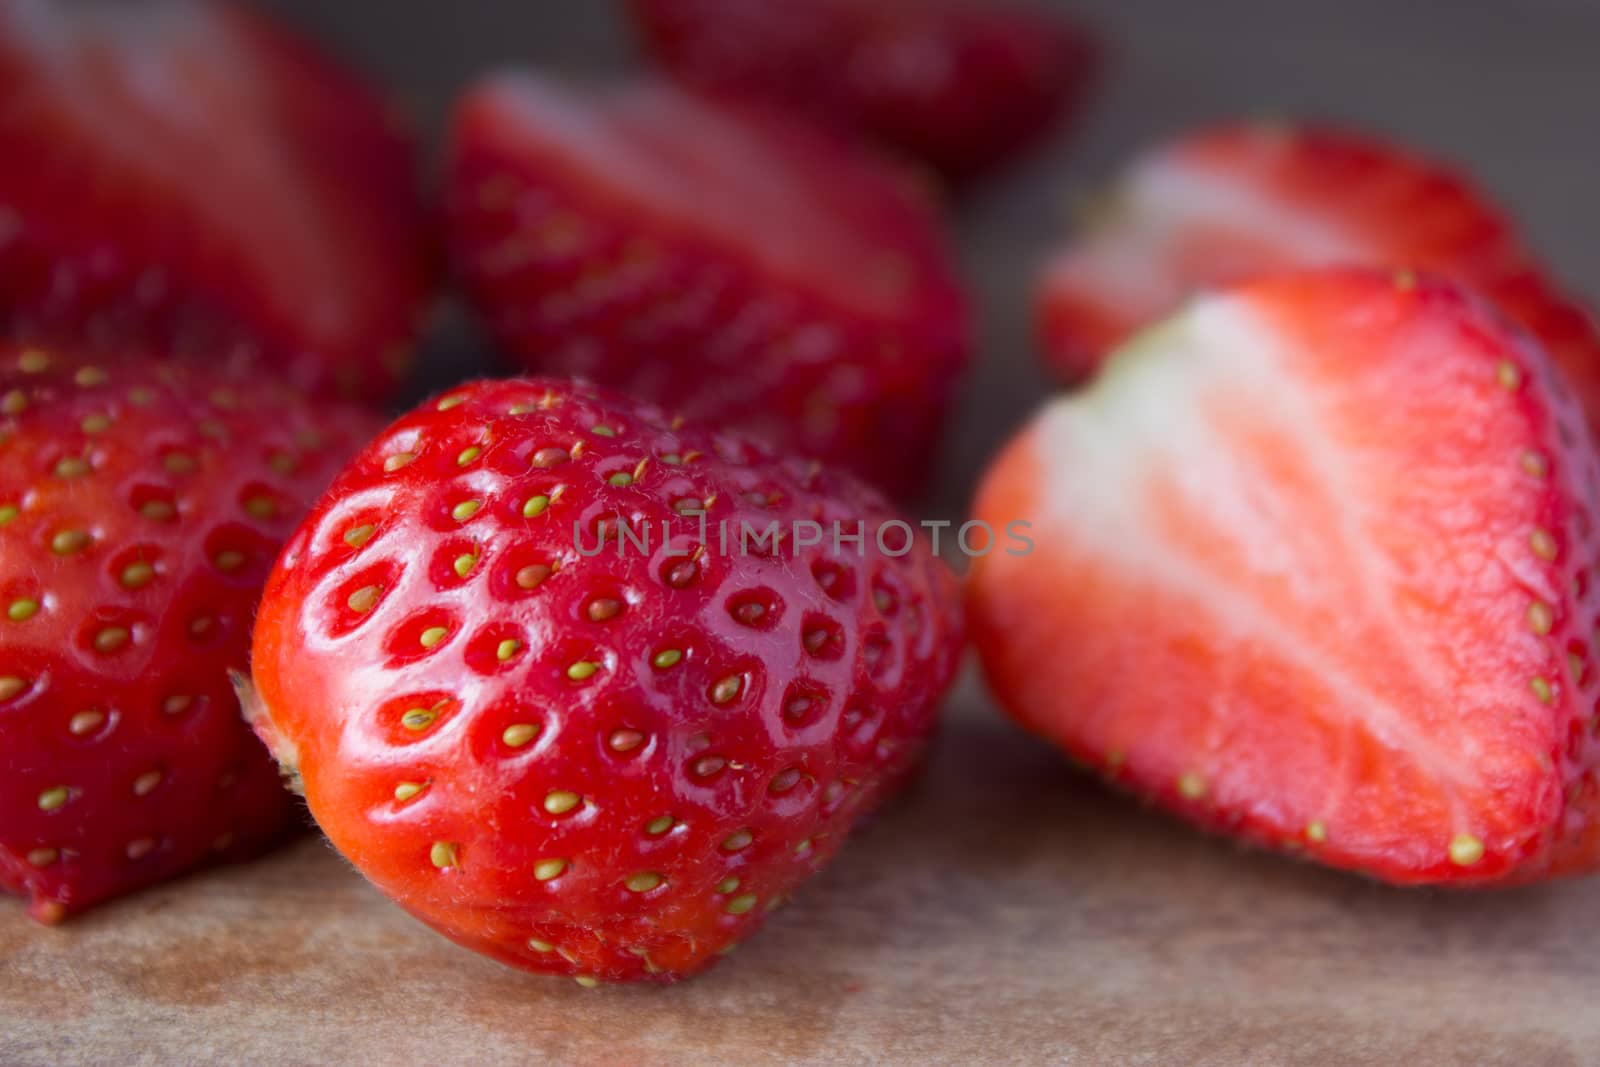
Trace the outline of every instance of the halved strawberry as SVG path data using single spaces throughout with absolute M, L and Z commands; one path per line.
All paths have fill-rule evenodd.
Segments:
M 142 4 L 0 0 L 0 283 L 0 336 L 180 353 L 211 361 L 228 354 L 257 357 L 299 385 L 376 401 L 386 397 L 407 365 L 431 278 L 412 144 L 382 100 L 342 67 L 267 18 L 235 4 L 165 0 Z
M 1196 822 L 1394 882 L 1507 882 L 1589 869 L 1600 859 L 1595 702 L 1600 690 L 1595 647 L 1600 461 L 1546 354 L 1459 288 L 1407 274 L 1331 270 L 1278 276 L 1199 299 L 1119 353 L 1090 388 L 1052 403 L 994 464 L 980 491 L 976 516 L 993 524 L 1030 520 L 1035 551 L 1022 557 L 996 552 L 976 562 L 970 587 L 971 624 L 995 693 L 1017 718 L 1119 783 Z
M 33 916 L 47 922 L 207 862 L 247 857 L 276 840 L 297 821 L 268 756 L 242 721 L 226 673 L 246 666 L 254 604 L 280 545 L 306 507 L 361 440 L 378 428 L 363 410 L 305 399 L 266 375 L 129 359 L 99 364 L 40 349 L 0 346 L 0 889 L 29 895 Z
M 1089 32 L 1064 17 L 1022 7 L 950 0 L 631 0 L 630 9 L 648 50 L 669 71 L 687 83 L 733 97 L 763 99 L 856 132 L 929 165 L 951 179 L 966 181 L 998 168 L 1033 147 L 1056 126 L 1074 120 L 1096 78 L 1099 50 Z
M 1087 231 L 1048 268 L 1039 301 L 1049 360 L 1070 380 L 1083 379 L 1129 332 L 1174 310 L 1189 292 L 1275 270 L 1334 265 L 1410 268 L 1438 273 L 1474 288 L 1540 338 L 1579 393 L 1593 426 L 1600 430 L 1600 337 L 1589 314 L 1554 288 L 1497 205 L 1456 171 L 1406 148 L 1361 134 L 1316 127 L 1260 124 L 1226 126 L 1193 132 L 1145 155 L 1131 167 Z
M 456 114 L 449 198 L 450 234 L 458 270 L 493 331 L 512 354 L 534 369 L 578 375 L 657 401 L 688 416 L 736 426 L 791 450 L 841 464 L 892 490 L 907 492 L 920 482 L 966 354 L 966 308 L 934 215 L 899 173 L 843 143 L 772 114 L 711 102 L 670 87 L 645 84 L 588 93 L 529 76 L 504 74 L 468 94 Z

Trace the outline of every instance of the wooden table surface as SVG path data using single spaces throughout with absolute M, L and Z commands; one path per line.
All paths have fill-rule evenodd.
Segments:
M 1600 1063 L 1600 879 L 1490 894 L 1395 891 L 1201 837 L 1106 793 L 1001 719 L 970 676 L 955 696 L 930 771 L 752 940 L 705 978 L 671 989 L 584 988 L 520 974 L 453 947 L 391 906 L 315 837 L 253 864 L 193 877 L 103 908 L 57 930 L 28 923 L 18 902 L 0 900 L 0 1066 L 157 1063 L 286 1064 L 923 1064 L 1567 1064 Z M 1267 0 L 1084 0 L 1118 51 L 1116 73 L 1084 135 L 965 206 L 957 221 L 961 252 L 982 308 L 983 351 L 949 440 L 933 511 L 958 516 L 985 457 L 1044 393 L 1029 341 L 1029 272 L 1053 239 L 1068 191 L 1088 187 L 1149 138 L 1210 117 L 1263 113 L 1332 115 L 1408 137 L 1470 166 L 1519 211 L 1536 242 L 1577 288 L 1600 298 L 1600 4 L 1588 1 L 1295 4 Z M 623 68 L 627 49 L 606 3 L 529 0 L 280 0 L 279 5 L 401 88 L 435 130 L 454 90 L 481 66 L 523 59 L 579 71 Z M 467 328 L 457 322 L 430 348 L 427 381 L 437 384 L 486 365 Z
M 874 1064 L 1127 1063 L 1205 1065 L 1370 1063 L 1433 1067 L 1594 1063 L 1599 1049 L 1600 883 L 1575 882 L 1498 894 L 1397 891 L 1198 836 L 1065 772 L 1051 751 L 997 719 L 970 685 L 963 688 L 930 770 L 914 790 L 857 835 L 831 867 L 708 976 L 671 988 L 580 987 L 569 980 L 527 976 L 453 946 L 392 906 L 317 838 L 253 864 L 190 878 L 101 909 L 62 929 L 37 928 L 11 903 L 0 909 L 0 1061 L 8 1066 L 159 1063 L 396 1065 Z

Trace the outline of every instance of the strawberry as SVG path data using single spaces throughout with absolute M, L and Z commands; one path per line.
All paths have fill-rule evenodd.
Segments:
M 0 887 L 31 896 L 33 917 L 47 922 L 209 861 L 248 857 L 279 838 L 296 820 L 267 754 L 240 719 L 226 671 L 245 667 L 253 607 L 275 554 L 300 514 L 372 427 L 363 413 L 331 404 L 309 404 L 262 375 L 208 370 L 186 364 L 122 360 L 100 365 L 32 349 L 0 348 L 0 713 Z
M 550 378 L 466 384 L 403 417 L 353 462 L 289 542 L 264 594 L 253 646 L 256 728 L 302 787 L 312 813 L 333 842 L 378 887 L 446 937 L 517 967 L 580 980 L 675 980 L 707 967 L 837 851 L 853 823 L 906 780 L 934 724 L 935 705 L 956 667 L 962 640 L 953 578 L 873 492 L 810 461 L 782 460 L 742 439 L 663 417 L 658 408 Z
M 1040 303 L 1047 350 L 1058 371 L 1072 380 L 1085 378 L 1109 350 L 1136 328 L 1171 312 L 1190 291 L 1276 270 L 1335 265 L 1412 268 L 1438 273 L 1475 289 L 1539 337 L 1580 395 L 1593 427 L 1600 431 L 1600 336 L 1588 314 L 1558 291 L 1531 257 L 1499 208 L 1462 176 L 1405 148 L 1358 134 L 1313 127 L 1242 125 L 1200 130 L 1156 150 L 1134 164 L 1088 232 L 1054 262 L 1044 278 Z
M 1033 552 L 977 559 L 970 585 L 971 626 L 994 692 L 1015 717 L 1121 785 L 1196 823 L 1397 883 L 1506 883 L 1592 869 L 1600 858 L 1596 636 L 1600 459 L 1548 356 L 1475 298 L 1445 282 L 1348 268 L 1270 277 L 1203 297 L 1123 350 L 1087 391 L 1052 402 L 985 475 L 975 513 L 989 522 L 1032 521 Z
M 762 98 L 873 139 L 929 166 L 955 182 L 969 182 L 1024 154 L 1058 125 L 1075 119 L 1097 75 L 1099 50 L 1091 35 L 1075 23 L 1040 11 L 955 0 L 798 0 L 779 4 L 765 0 L 630 0 L 629 8 L 647 50 L 671 73 L 689 84 L 739 98 Z
M 585 93 L 526 76 L 506 75 L 488 81 L 466 97 L 456 116 L 448 209 L 454 257 L 469 291 L 505 348 L 531 368 L 578 375 L 640 395 L 691 417 L 737 426 L 786 450 L 813 455 L 903 495 L 919 485 L 966 354 L 967 326 L 963 299 L 933 215 L 897 174 L 842 143 L 763 112 L 710 103 L 670 87 L 643 85 Z
M 230 3 L 159 0 L 130 9 L 120 4 L 0 0 L 0 154 L 9 164 L 0 168 L 0 333 L 14 338 L 73 342 L 111 351 L 130 346 L 215 360 L 226 355 L 280 368 L 296 385 L 372 400 L 383 400 L 400 380 L 428 293 L 430 274 L 412 145 L 383 101 L 344 68 L 267 18 Z

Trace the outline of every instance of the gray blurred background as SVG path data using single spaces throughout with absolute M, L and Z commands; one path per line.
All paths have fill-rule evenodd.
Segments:
M 945 459 L 928 510 L 950 516 L 964 510 L 973 480 L 990 454 L 1049 388 L 1033 361 L 1031 294 L 1036 265 L 1065 231 L 1069 200 L 1110 177 L 1129 155 L 1153 140 L 1208 119 L 1257 115 L 1335 118 L 1386 132 L 1463 165 L 1520 217 L 1534 244 L 1577 293 L 1600 299 L 1600 0 L 1434 0 L 1405 4 L 1389 0 L 1065 0 L 1054 5 L 1097 26 L 1110 51 L 1106 80 L 1079 133 L 1014 169 L 962 204 L 951 221 L 982 326 L 976 364 L 944 448 Z M 514 63 L 585 75 L 619 74 L 636 68 L 632 39 L 613 0 L 268 0 L 277 9 L 382 80 L 408 103 L 436 143 L 454 94 L 484 69 Z M 421 390 L 497 366 L 459 313 L 429 345 Z

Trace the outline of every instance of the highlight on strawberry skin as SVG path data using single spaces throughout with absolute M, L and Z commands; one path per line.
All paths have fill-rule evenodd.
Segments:
M 318 47 L 253 7 L 226 0 L 147 0 L 143 2 L 0 0 L 0 263 L 0 336 L 112 353 L 135 348 L 214 363 L 223 359 L 269 367 L 301 389 L 374 403 L 384 402 L 402 381 L 431 296 L 434 262 L 412 138 L 387 100 Z
M 506 72 L 469 90 L 454 114 L 446 212 L 453 262 L 468 294 L 503 350 L 531 371 L 579 376 L 661 404 L 688 417 L 737 428 L 777 447 L 842 467 L 903 498 L 921 487 L 968 356 L 970 327 L 964 295 L 933 208 L 903 172 L 844 140 L 772 111 L 710 100 L 662 82 L 584 89 L 529 74 Z
M 452 940 L 513 966 L 593 985 L 600 981 L 675 981 L 710 967 L 833 857 L 861 817 L 904 786 L 926 747 L 964 645 L 957 581 L 922 539 L 874 536 L 896 516 L 879 493 L 820 463 L 782 455 L 615 393 L 550 378 L 462 384 L 402 417 L 357 456 L 291 539 L 267 585 L 254 637 L 252 718 L 335 846 L 398 904 Z M 860 524 L 867 533 L 859 551 L 833 537 Z
M 304 399 L 264 372 L 201 367 L 187 361 L 90 360 L 70 351 L 0 344 L 0 799 L 0 889 L 29 897 L 32 917 L 47 923 L 206 864 L 249 858 L 276 843 L 299 823 L 297 806 L 281 787 L 273 762 L 240 717 L 226 673 L 246 668 L 254 606 L 279 547 L 340 466 L 378 425 L 364 409 Z
M 1448 282 L 1404 272 L 1327 269 L 1276 275 L 1205 294 L 1122 347 L 1088 388 L 1050 403 L 993 464 L 977 494 L 976 517 L 1033 515 L 1036 552 L 1022 559 L 998 553 L 976 561 L 967 592 L 972 631 L 994 694 L 1014 717 L 1123 787 L 1201 826 L 1394 883 L 1508 884 L 1591 870 L 1600 862 L 1595 630 L 1600 602 L 1593 578 L 1600 551 L 1600 461 L 1560 372 L 1543 349 L 1477 298 Z
M 1057 13 L 1020 5 L 952 0 L 632 0 L 628 5 L 646 52 L 671 74 L 690 85 L 737 99 L 760 99 L 854 133 L 923 164 L 959 185 L 992 173 L 1035 148 L 1053 132 L 1075 124 L 1099 77 L 1102 47 L 1088 29 Z
M 1475 289 L 1543 342 L 1582 400 L 1592 427 L 1600 432 L 1600 336 L 1591 313 L 1563 292 L 1528 248 L 1504 209 L 1456 168 L 1372 134 L 1313 123 L 1232 123 L 1193 130 L 1146 152 L 1133 162 L 1098 205 L 1084 227 L 1049 265 L 1040 280 L 1038 319 L 1047 361 L 1063 378 L 1074 383 L 1088 378 L 1112 349 L 1140 328 L 1174 311 L 1193 292 L 1284 269 L 1340 265 L 1416 269 L 1436 273 Z

